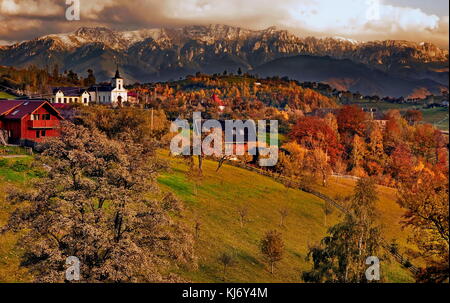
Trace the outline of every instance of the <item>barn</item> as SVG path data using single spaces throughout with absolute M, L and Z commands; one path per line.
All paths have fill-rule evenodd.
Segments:
M 0 102 L 0 128 L 3 140 L 10 144 L 17 144 L 25 146 L 33 146 L 48 137 L 55 137 L 59 136 L 59 123 L 64 119 L 56 109 L 46 100 L 5 100 Z

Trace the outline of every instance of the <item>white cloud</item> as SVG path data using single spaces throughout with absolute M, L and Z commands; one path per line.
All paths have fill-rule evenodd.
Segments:
M 373 0 L 228 0 L 139 0 L 130 1 L 107 0 L 81 0 L 82 18 L 83 25 L 102 25 L 127 28 L 170 26 L 189 24 L 225 24 L 257 29 L 273 26 L 287 29 L 299 35 L 340 36 L 362 40 L 381 39 L 406 39 L 418 41 L 429 41 L 448 46 L 448 18 L 425 13 L 419 8 L 388 5 L 381 1 Z M 0 0 L 0 12 L 5 18 L 0 26 L 0 39 L 9 40 L 17 40 L 16 34 L 20 37 L 32 34 L 32 30 L 27 33 L 17 30 L 9 30 L 20 19 L 39 20 L 43 25 L 54 31 L 82 25 L 80 22 L 71 24 L 63 20 L 64 1 L 50 0 Z

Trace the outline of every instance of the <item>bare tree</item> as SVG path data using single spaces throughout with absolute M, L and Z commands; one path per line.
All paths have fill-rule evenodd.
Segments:
M 244 224 L 248 216 L 248 208 L 244 207 L 242 207 L 238 209 L 238 212 L 240 223 L 241 228 L 245 227 L 244 226 Z
M 223 281 L 227 280 L 226 279 L 226 272 L 228 267 L 230 267 L 234 266 L 236 262 L 235 263 L 234 257 L 230 254 L 226 253 L 222 253 L 219 257 L 218 260 L 221 265 L 222 265 L 223 269 Z
M 229 158 L 229 156 L 225 156 L 227 155 L 223 156 L 219 159 L 218 164 L 216 171 L 217 173 L 223 165 L 225 161 Z
M 289 213 L 289 209 L 287 208 L 282 208 L 278 211 L 280 215 L 280 225 L 281 227 L 285 227 L 285 219 L 288 217 Z
M 201 223 L 198 219 L 195 223 L 195 236 L 198 240 L 199 239 L 199 235 L 201 227 Z
M 333 213 L 333 209 L 331 205 L 327 202 L 325 200 L 325 204 L 323 205 L 324 215 L 324 224 L 326 228 L 327 225 L 327 217 Z

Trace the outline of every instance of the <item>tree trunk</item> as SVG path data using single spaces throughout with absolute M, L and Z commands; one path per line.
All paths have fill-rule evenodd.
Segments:
M 201 176 L 202 172 L 203 158 L 202 154 L 201 156 L 200 154 L 198 157 L 199 164 L 198 165 L 200 166 L 198 166 L 200 174 Z
M 323 173 L 322 178 L 323 187 L 326 187 L 327 183 L 326 176 L 326 174 L 324 174 Z

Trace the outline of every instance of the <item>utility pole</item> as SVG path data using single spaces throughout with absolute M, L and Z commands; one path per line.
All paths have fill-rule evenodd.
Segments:
M 154 110 L 152 107 L 151 112 L 151 129 L 153 132 L 154 118 Z

